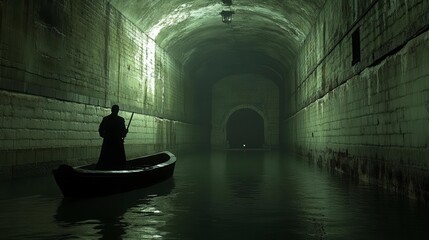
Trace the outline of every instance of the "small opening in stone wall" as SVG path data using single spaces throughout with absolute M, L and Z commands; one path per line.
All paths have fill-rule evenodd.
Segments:
M 352 65 L 354 65 L 359 62 L 360 62 L 361 57 L 360 54 L 360 31 L 358 27 L 352 34 Z

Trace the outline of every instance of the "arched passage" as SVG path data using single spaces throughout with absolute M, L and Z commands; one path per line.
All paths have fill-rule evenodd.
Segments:
M 229 144 L 227 134 L 227 125 L 229 120 L 234 113 L 241 109 L 247 109 L 252 110 L 258 114 L 263 120 L 263 136 L 264 138 L 262 146 L 265 148 L 274 148 L 278 145 L 279 113 L 279 99 L 278 95 L 279 89 L 274 82 L 261 75 L 249 74 L 238 74 L 221 79 L 212 87 L 211 130 L 211 147 L 221 149 L 228 148 Z
M 227 139 L 230 148 L 243 148 L 244 146 L 247 148 L 262 148 L 264 144 L 264 121 L 262 117 L 255 111 L 248 108 L 244 108 L 236 111 L 228 118 L 226 129 Z

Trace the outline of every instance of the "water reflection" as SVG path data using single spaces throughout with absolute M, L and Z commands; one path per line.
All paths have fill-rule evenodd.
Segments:
M 120 239 L 127 234 L 138 235 L 140 239 L 148 237 L 149 238 L 156 237 L 158 234 L 152 223 L 157 222 L 156 217 L 163 212 L 151 205 L 151 201 L 157 201 L 161 197 L 170 194 L 175 185 L 172 178 L 153 187 L 109 196 L 84 199 L 63 199 L 54 216 L 55 220 L 63 227 L 84 227 L 87 235 L 95 235 L 100 236 L 100 239 Z M 130 227 L 139 223 L 144 231 L 133 234 L 127 231 Z M 133 221 L 129 221 L 130 216 L 126 216 L 126 213 L 131 213 Z
M 64 200 L 51 177 L 42 180 L 32 179 L 10 183 L 0 182 L 0 239 L 6 239 L 181 239 L 185 240 L 202 239 L 320 239 L 425 239 L 429 220 L 429 209 L 410 200 L 375 187 L 352 181 L 343 175 L 333 174 L 296 158 L 273 152 L 255 152 L 215 152 L 178 156 L 174 179 L 143 189 L 102 198 L 75 200 Z
M 227 151 L 226 154 L 226 167 L 227 185 L 231 187 L 231 191 L 236 197 L 243 198 L 253 198 L 257 197 L 261 192 L 261 188 L 263 184 L 265 172 L 264 171 L 264 161 L 265 151 L 252 151 L 252 153 L 240 151 Z
M 172 203 L 172 209 L 176 212 L 164 229 L 169 232 L 167 239 L 310 239 L 387 239 L 417 239 L 422 234 L 417 232 L 429 223 L 429 215 L 406 207 L 401 203 L 407 203 L 408 199 L 395 199 L 392 194 L 380 193 L 376 187 L 355 183 L 345 176 L 333 174 L 316 166 L 309 165 L 304 161 L 276 152 L 264 152 L 248 151 L 246 152 L 212 152 L 211 154 L 188 157 L 183 157 L 177 166 L 175 175 L 180 181 L 176 189 L 178 194 Z M 422 211 L 428 211 L 423 206 Z M 402 224 L 407 221 L 411 224 Z

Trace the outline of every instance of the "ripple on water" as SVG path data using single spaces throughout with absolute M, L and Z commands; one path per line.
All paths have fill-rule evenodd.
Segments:
M 271 152 L 249 156 L 244 153 L 230 155 L 220 152 L 214 154 L 179 156 L 173 181 L 168 181 L 149 188 L 106 197 L 71 201 L 63 199 L 52 178 L 32 179 L 10 183 L 0 183 L 1 192 L 0 197 L 0 231 L 2 239 L 98 239 L 103 237 L 113 239 L 255 239 L 425 239 L 429 218 L 428 208 L 401 197 L 368 184 L 353 181 L 343 175 L 333 174 L 294 158 Z

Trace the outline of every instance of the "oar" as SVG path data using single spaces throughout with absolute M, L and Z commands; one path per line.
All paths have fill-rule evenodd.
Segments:
M 133 117 L 134 113 L 133 111 L 129 121 L 127 128 L 127 130 L 128 130 Z

